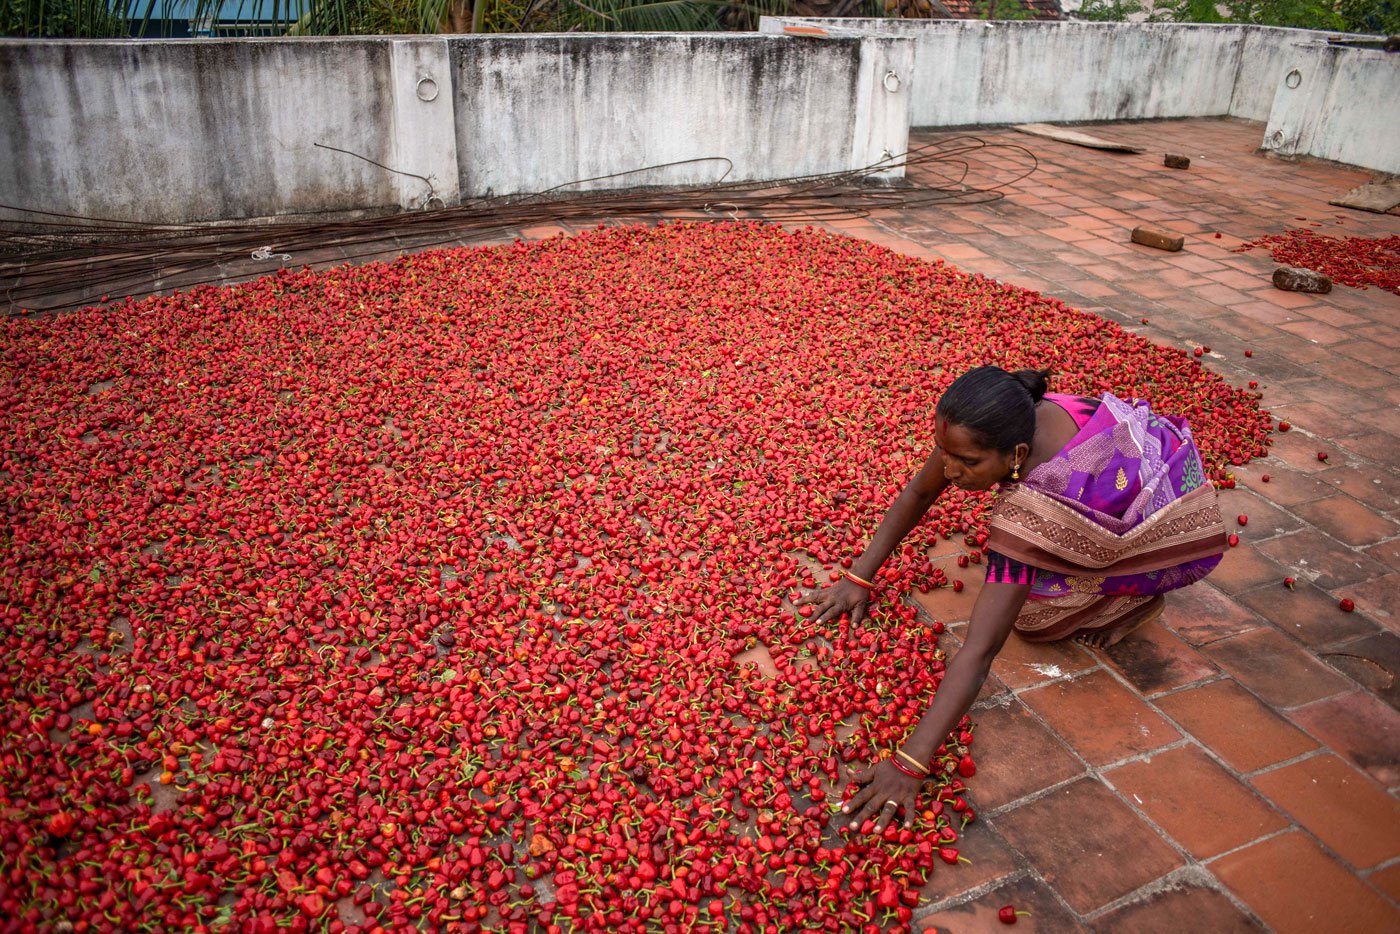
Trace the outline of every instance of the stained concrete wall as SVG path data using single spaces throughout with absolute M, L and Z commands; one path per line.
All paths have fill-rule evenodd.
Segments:
M 890 70 L 907 75 L 912 69 L 912 43 L 890 38 L 855 38 L 819 43 L 751 34 L 584 35 L 455 37 L 449 41 L 458 105 L 457 136 L 461 190 L 475 194 L 502 194 L 544 190 L 582 179 L 596 179 L 585 187 L 610 188 L 764 179 L 838 171 L 874 164 L 884 151 L 901 154 L 908 145 L 908 86 L 879 80 Z M 657 169 L 601 178 L 635 168 L 664 165 Z
M 759 30 L 779 34 L 787 24 L 827 27 L 834 35 L 894 35 L 913 39 L 915 50 L 911 118 L 915 126 L 934 127 L 1231 115 L 1270 123 L 1263 146 L 1285 154 L 1308 154 L 1393 173 L 1400 154 L 1395 135 L 1400 124 L 1400 57 L 1367 50 L 1329 47 L 1327 39 L 1341 34 L 1267 27 L 1196 24 L 962 21 L 958 20 L 802 19 L 764 17 Z M 1290 95 L 1279 90 L 1281 78 L 1302 62 L 1310 77 L 1303 92 Z
M 777 17 L 763 19 L 760 30 L 778 34 L 786 23 L 812 23 L 859 34 L 896 35 L 914 40 L 916 52 L 912 121 L 918 127 L 985 125 L 1027 122 L 1111 120 L 1217 115 L 1229 110 L 1244 27 L 1232 26 L 1187 26 L 1151 24 L 957 20 L 791 20 Z
M 400 78 L 406 63 L 436 54 L 446 62 L 442 39 L 394 39 L 65 42 L 9 40 L 0 45 L 0 202 L 88 216 L 147 222 L 180 222 L 380 208 L 426 196 L 426 183 L 393 174 L 366 160 L 444 178 L 455 189 L 456 163 L 442 147 L 444 127 L 451 133 L 451 101 L 405 103 Z
M 887 91 L 879 76 L 912 71 L 912 43 L 881 37 L 815 44 L 777 37 L 750 35 L 605 35 L 71 42 L 0 40 L 0 203 L 119 220 L 172 223 L 367 210 L 409 209 L 493 194 L 527 192 L 658 163 L 718 156 L 733 161 L 727 180 L 774 178 L 863 167 L 907 147 L 908 84 Z M 712 161 L 594 182 L 586 188 L 714 182 L 724 175 L 724 162 Z
M 1279 56 L 1285 70 L 1278 76 L 1262 147 L 1281 155 L 1308 155 L 1371 168 L 1385 173 L 1400 174 L 1400 55 L 1377 50 L 1348 48 L 1312 43 L 1292 43 Z

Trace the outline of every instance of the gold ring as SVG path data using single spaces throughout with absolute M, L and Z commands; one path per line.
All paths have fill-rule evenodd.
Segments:
M 893 806 L 897 809 L 902 806 L 898 802 L 893 800 L 887 799 L 885 803 L 886 806 Z

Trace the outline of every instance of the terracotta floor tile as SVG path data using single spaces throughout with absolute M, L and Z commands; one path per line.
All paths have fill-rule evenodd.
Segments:
M 976 776 L 968 780 L 972 795 L 981 811 L 997 808 L 1030 794 L 1083 773 L 1086 767 L 1018 700 L 1012 697 L 1005 706 L 990 706 L 973 710 L 971 715 L 976 726 L 973 750 L 979 767 Z
M 1305 528 L 1300 531 L 1281 536 L 1259 544 L 1260 551 L 1292 572 L 1300 581 L 1308 580 L 1327 590 L 1335 590 L 1340 587 L 1383 575 L 1386 569 L 1366 555 L 1347 546 L 1312 528 Z
M 1301 528 L 1303 523 L 1300 519 L 1283 511 L 1261 495 L 1248 489 L 1238 487 L 1233 490 L 1222 490 L 1219 494 L 1220 506 L 1229 531 L 1238 533 L 1242 540 L 1255 542 Z M 1241 528 L 1237 521 L 1239 515 L 1246 515 L 1247 525 Z
M 1376 514 L 1374 509 L 1348 496 L 1338 495 L 1299 504 L 1294 507 L 1294 512 L 1328 534 L 1346 544 L 1357 546 L 1369 545 L 1394 536 L 1400 528 L 1396 523 Z
M 1320 655 L 1326 662 L 1349 676 L 1363 687 L 1393 708 L 1400 710 L 1400 635 L 1392 631 L 1386 630 L 1351 642 L 1339 643 Z
M 1240 595 L 1237 599 L 1281 630 L 1311 646 L 1319 646 L 1374 633 L 1378 627 L 1361 612 L 1346 613 L 1339 608 L 1339 599 L 1310 584 L 1299 582 L 1292 590 L 1276 583 Z
M 1290 718 L 1347 760 L 1368 773 L 1389 790 L 1400 784 L 1400 713 L 1367 692 L 1359 690 L 1305 706 L 1289 712 Z
M 1366 880 L 1376 889 L 1396 902 L 1400 902 L 1400 863 L 1372 872 Z
M 1293 333 L 1307 340 L 1327 346 L 1347 341 L 1351 336 L 1347 331 L 1316 321 L 1310 320 L 1279 325 L 1280 329 Z
M 1324 931 L 1349 932 L 1377 932 L 1396 929 L 1400 922 L 1400 910 L 1386 903 L 1378 894 L 1299 831 L 1268 839 L 1208 864 L 1213 873 L 1268 925 L 1281 934 Z
M 1219 665 L 1270 705 L 1280 708 L 1294 707 L 1344 692 L 1350 688 L 1351 683 L 1292 642 L 1287 636 L 1272 628 L 1263 628 L 1207 645 L 1203 651 Z
M 1390 408 L 1371 395 L 1353 390 L 1330 379 L 1319 379 L 1313 381 L 1301 383 L 1295 388 L 1311 400 L 1330 406 L 1339 415 L 1345 415 L 1350 413 Z M 1400 422 L 1395 426 L 1400 429 Z
M 1289 823 L 1271 809 L 1260 797 L 1196 747 L 1189 745 L 1168 750 L 1104 773 L 1103 778 L 1182 846 L 1197 859 L 1206 859 L 1287 827 Z
M 1255 629 L 1264 624 L 1252 613 L 1212 586 L 1209 577 L 1205 581 L 1171 592 L 1167 596 L 1161 622 L 1188 643 L 1199 646 Z
M 1240 592 L 1269 584 L 1278 585 L 1287 574 L 1282 568 L 1270 559 L 1260 554 L 1254 545 L 1243 544 L 1227 550 L 1220 564 L 1210 573 L 1208 580 L 1211 585 L 1228 594 L 1237 596 Z
M 1386 432 L 1392 435 L 1400 433 L 1400 416 L 1395 413 L 1394 408 L 1386 404 L 1385 408 L 1367 412 L 1360 412 L 1355 415 L 1357 420 L 1375 430 Z M 1368 328 L 1368 333 L 1374 332 L 1374 328 Z M 1384 403 L 1380 397 L 1375 397 L 1377 401 Z
M 1353 598 L 1357 611 L 1396 631 L 1400 631 L 1400 574 L 1388 574 L 1369 581 L 1339 589 L 1338 595 Z M 1400 541 L 1389 543 L 1393 549 Z
M 1290 506 L 1329 495 L 1333 490 L 1319 477 L 1294 470 L 1269 457 L 1236 469 L 1236 478 L 1244 478 L 1249 488 L 1261 497 L 1275 504 Z M 1270 478 L 1267 483 L 1261 478 L 1266 474 Z
M 1102 765 L 1175 742 L 1180 738 L 1177 730 L 1106 672 L 1100 670 L 1024 692 L 1020 697 L 1049 724 L 1065 742 L 1091 764 Z
M 1384 512 L 1400 512 L 1400 472 L 1393 469 L 1381 469 L 1365 463 L 1358 463 L 1318 474 L 1318 479 L 1347 494 Z
M 1076 912 L 1087 913 L 1134 890 L 1183 864 L 1180 856 L 1110 790 L 1094 779 L 1084 779 L 996 817 L 997 826 Z
M 1094 667 L 1098 662 L 1089 650 L 1071 640 L 1046 643 L 1035 643 L 1026 641 L 1013 632 L 993 663 L 992 673 L 1013 689 L 1018 690 Z
M 1386 792 L 1369 776 L 1356 770 L 1335 756 L 1324 754 L 1250 777 L 1250 781 L 1258 790 L 1352 866 L 1363 869 L 1372 867 L 1400 855 L 1400 801 Z
M 1339 438 L 1329 453 L 1333 461 L 1338 461 L 1338 454 L 1353 454 L 1381 463 L 1400 463 L 1400 438 L 1385 431 L 1373 431 L 1367 434 L 1355 434 L 1350 437 Z
M 1315 740 L 1261 702 L 1232 679 L 1223 680 L 1156 699 L 1155 704 L 1184 730 L 1239 772 L 1250 772 L 1303 754 L 1318 747 Z
M 1400 539 L 1390 540 L 1363 550 L 1366 555 L 1391 569 L 1400 570 Z
M 1215 889 L 1184 883 L 1163 890 L 1096 919 L 1096 929 L 1105 932 L 1130 932 L 1134 934 L 1181 934 L 1188 931 L 1207 932 L 1211 934 L 1238 934 L 1263 930 L 1258 921 L 1242 911 L 1225 895 Z
M 1328 462 L 1319 461 L 1316 456 L 1318 451 L 1326 449 L 1327 445 L 1299 432 L 1290 431 L 1276 433 L 1272 436 L 1271 455 L 1295 469 L 1308 473 L 1312 473 L 1337 467 L 1336 456 L 1331 456 Z
M 1317 304 L 1313 298 L 1300 293 L 1286 292 L 1270 287 L 1266 289 L 1249 290 L 1249 294 L 1254 296 L 1257 300 L 1268 302 L 1282 308 L 1302 308 Z
M 958 906 L 923 915 L 916 908 L 916 927 L 924 934 L 968 934 L 972 932 L 993 932 L 1007 927 L 998 920 L 998 910 L 1009 903 L 1029 915 L 1018 919 L 1014 928 L 1006 928 L 1018 932 L 1039 932 L 1043 934 L 1076 934 L 1090 930 L 1061 904 L 1050 887 L 1032 877 L 1024 877 L 1009 882 L 979 897 Z
M 1287 419 L 1291 424 L 1322 434 L 1329 438 L 1338 438 L 1360 434 L 1373 434 L 1375 429 L 1357 416 L 1341 414 L 1325 404 L 1314 402 L 1290 402 L 1271 409 L 1276 418 Z
M 1102 653 L 1108 664 L 1116 670 L 1142 694 L 1149 695 L 1181 687 L 1216 676 L 1220 669 L 1157 621 L 1145 626 Z
M 955 846 L 970 862 L 951 867 L 935 859 L 937 867 L 920 891 L 920 905 L 934 904 L 997 881 L 1018 870 L 1017 855 L 991 826 L 979 820 L 960 836 Z
M 957 594 L 950 586 L 933 588 L 927 594 L 915 592 L 914 599 L 933 619 L 947 624 L 969 620 L 975 600 L 985 576 L 985 568 L 961 569 L 950 563 L 943 566 L 950 579 L 964 579 L 965 590 Z

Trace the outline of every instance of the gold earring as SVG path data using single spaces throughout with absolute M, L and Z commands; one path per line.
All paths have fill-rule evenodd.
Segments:
M 1019 463 L 1013 465 L 1013 470 L 1012 475 L 1013 481 L 1019 481 Z

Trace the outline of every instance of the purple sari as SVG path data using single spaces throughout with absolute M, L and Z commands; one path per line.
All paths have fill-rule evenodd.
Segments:
M 1025 637 L 1047 641 L 1114 625 L 1156 596 L 1202 579 L 1220 562 L 1226 545 L 1226 533 L 1213 486 L 1205 480 L 1202 462 L 1185 420 L 1154 414 L 1145 401 L 1126 402 L 1108 393 L 1100 401 L 1048 393 L 1046 399 L 1065 408 L 1075 418 L 1080 430 L 1059 454 L 1029 472 L 1022 482 L 1004 487 L 990 522 L 989 549 L 1032 569 L 1030 598 L 1015 624 Z

